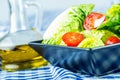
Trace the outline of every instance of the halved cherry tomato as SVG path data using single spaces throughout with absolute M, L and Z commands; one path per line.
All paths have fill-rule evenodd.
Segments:
M 62 39 L 67 46 L 74 46 L 74 47 L 78 45 L 84 38 L 83 34 L 81 34 L 77 32 L 69 32 L 65 33 L 62 37 Z
M 84 24 L 84 28 L 88 30 L 96 29 L 98 26 L 106 20 L 106 16 L 103 14 L 95 12 L 93 12 L 89 14 L 85 19 Z
M 107 41 L 106 40 L 105 45 L 109 45 L 113 44 L 120 43 L 120 39 L 115 36 L 110 36 L 112 37 L 109 37 Z

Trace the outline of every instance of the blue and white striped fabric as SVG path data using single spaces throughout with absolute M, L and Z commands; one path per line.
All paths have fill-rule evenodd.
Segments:
M 118 80 L 118 79 L 120 80 L 120 73 L 111 74 L 99 77 L 94 77 L 89 75 L 85 75 L 74 73 L 65 69 L 57 67 L 50 65 L 47 66 L 35 69 L 29 70 L 25 70 L 13 72 L 8 72 L 0 70 L 0 80 L 102 80 L 100 79 L 104 80 L 108 79 L 113 80 Z

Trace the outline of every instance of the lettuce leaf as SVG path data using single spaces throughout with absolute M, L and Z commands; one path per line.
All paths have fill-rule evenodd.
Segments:
M 108 30 L 113 32 L 119 36 L 120 38 L 120 4 L 116 4 L 112 5 L 112 7 L 110 9 L 109 8 L 106 14 L 107 18 L 105 22 L 100 25 L 97 29 L 100 30 Z
M 104 44 L 109 37 L 112 36 L 116 36 L 117 38 L 117 35 L 110 31 L 106 30 L 94 30 L 88 31 L 90 30 L 85 30 L 81 32 L 85 37 L 85 39 L 76 47 L 87 48 L 93 48 L 97 47 L 104 46 Z
M 108 9 L 106 14 L 110 17 L 110 16 L 114 16 L 119 13 L 120 13 L 120 4 L 115 4 L 113 5 L 112 6 L 112 7 Z
M 104 46 L 104 44 L 102 40 L 94 37 L 90 37 L 85 39 L 76 47 L 85 48 L 93 48 L 97 47 Z
M 92 37 L 102 40 L 104 42 L 111 36 L 116 36 L 117 38 L 117 35 L 110 31 L 106 30 L 94 30 L 88 31 L 90 30 L 85 30 L 81 32 L 85 37 L 86 38 L 94 38 Z
M 69 8 L 71 9 L 67 12 L 69 13 L 66 13 L 67 15 L 62 21 L 60 24 L 59 22 L 60 26 L 51 38 L 47 39 L 44 39 L 42 43 L 44 44 L 48 44 L 59 45 L 62 43 L 62 39 L 61 39 L 64 33 L 69 32 L 79 32 L 84 30 L 83 27 L 83 22 L 86 17 L 90 12 L 91 14 L 92 9 L 93 11 L 94 5 L 92 4 L 83 4 L 79 5 L 75 5 Z M 54 27 L 56 27 L 55 25 Z

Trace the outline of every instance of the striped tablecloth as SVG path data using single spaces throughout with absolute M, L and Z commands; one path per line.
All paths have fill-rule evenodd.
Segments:
M 47 66 L 38 68 L 30 70 L 25 70 L 13 72 L 8 72 L 0 70 L 0 80 L 102 80 L 100 79 L 105 80 L 109 80 L 107 79 L 114 80 L 120 80 L 120 73 L 111 74 L 99 77 L 89 76 L 91 75 L 85 75 L 74 73 L 65 69 L 57 67 L 50 65 Z

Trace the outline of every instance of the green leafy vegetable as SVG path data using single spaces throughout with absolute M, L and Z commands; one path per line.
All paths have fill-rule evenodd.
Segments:
M 120 38 L 120 4 L 116 4 L 114 5 L 109 9 L 108 10 L 106 16 L 108 17 L 104 23 L 100 25 L 97 29 L 99 30 L 102 29 L 111 31 L 118 35 Z
M 96 30 L 90 30 L 92 31 L 86 30 L 85 30 L 81 32 L 85 37 L 86 38 L 90 38 L 94 37 L 98 39 L 100 39 L 104 42 L 111 36 L 117 36 L 117 35 L 110 31 L 106 30 L 98 30 L 94 29 Z
M 41 43 L 45 44 L 49 44 L 58 45 L 62 44 L 62 40 L 61 37 L 62 37 L 64 33 L 69 32 L 79 32 L 83 30 L 83 22 L 86 16 L 90 13 L 91 13 L 91 12 L 94 7 L 94 5 L 92 4 L 83 4 L 79 5 L 76 5 L 71 7 L 69 12 L 67 13 L 67 17 L 64 18 L 63 22 L 59 23 L 60 25 L 61 23 L 61 27 L 59 27 L 56 33 L 49 39 L 42 40 L 44 41 Z
M 78 45 L 78 47 L 83 48 L 93 48 L 97 47 L 104 46 L 104 42 L 103 44 L 102 40 L 99 39 L 94 37 L 90 37 L 85 39 Z
M 111 5 L 113 6 L 107 10 L 107 15 L 110 16 L 114 16 L 119 13 L 120 13 L 120 4 L 113 4 L 115 5 Z

